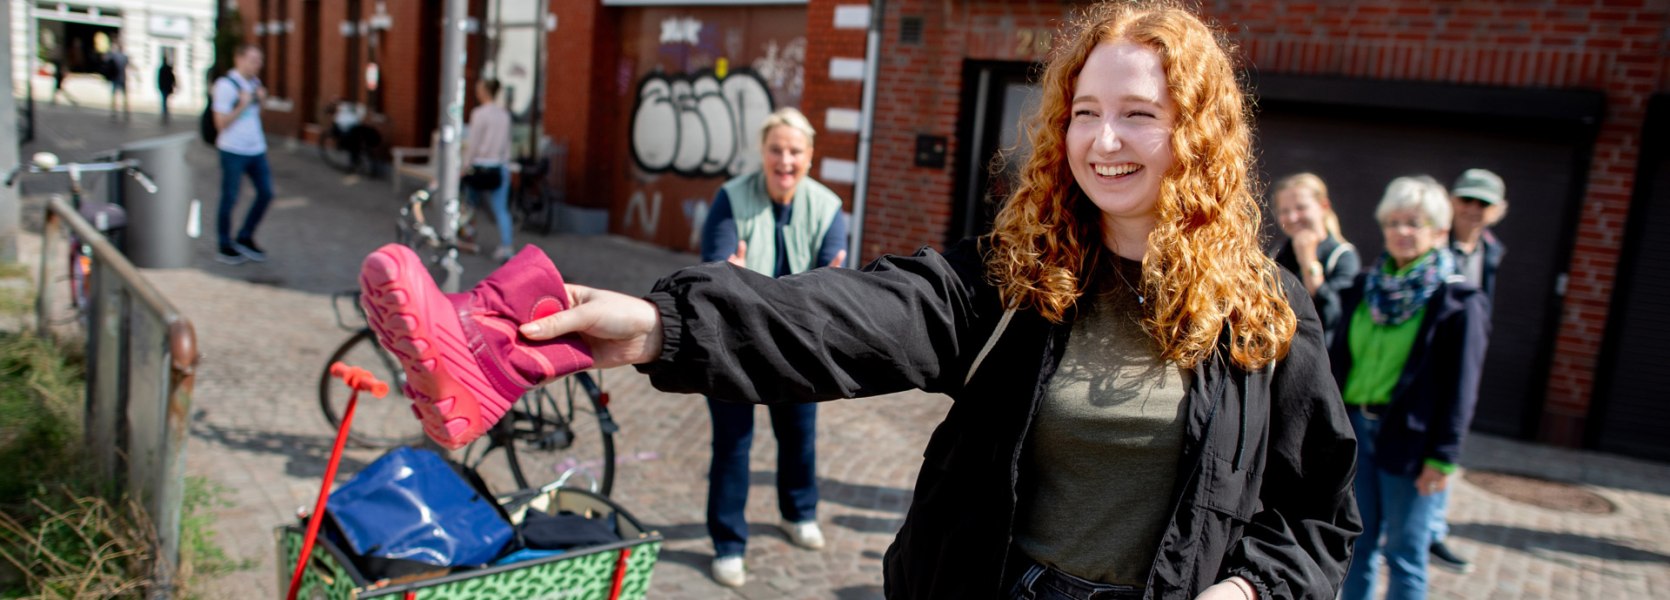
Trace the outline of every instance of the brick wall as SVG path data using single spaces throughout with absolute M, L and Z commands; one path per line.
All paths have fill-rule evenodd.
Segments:
M 595 93 L 577 93 L 576 90 L 594 90 L 600 85 L 609 85 L 610 62 L 606 48 L 614 28 L 607 11 L 597 2 L 558 2 L 551 5 L 552 13 L 559 19 L 557 29 L 548 34 L 547 71 L 544 129 L 553 140 L 568 143 L 567 182 L 568 202 L 588 206 L 600 206 L 596 201 L 609 198 L 607 182 L 611 180 L 602 168 L 608 154 L 599 150 L 608 136 L 600 130 L 594 136 L 592 129 L 599 127 L 600 114 L 608 109 Z
M 1570 0 L 1455 2 L 1380 1 L 1372 3 L 1221 0 L 1205 3 L 1207 11 L 1242 45 L 1243 57 L 1261 72 L 1535 88 L 1602 90 L 1606 95 L 1606 116 L 1596 140 L 1571 261 L 1568 289 L 1554 356 L 1541 438 L 1566 445 L 1579 443 L 1589 405 L 1595 361 L 1603 333 L 1634 177 L 1648 96 L 1670 88 L 1670 58 L 1666 58 L 1668 3 L 1642 0 Z M 955 138 L 963 59 L 1034 60 L 1041 33 L 1052 31 L 1067 9 L 1055 2 L 897 0 L 888 3 L 868 215 L 864 236 L 865 256 L 904 251 L 944 238 L 951 209 L 952 171 L 912 167 L 911 154 L 917 133 L 949 136 L 954 157 L 959 140 Z M 902 16 L 924 17 L 924 43 L 908 46 L 897 43 Z
M 857 131 L 832 128 L 829 121 L 830 109 L 857 111 L 861 109 L 862 81 L 835 80 L 830 77 L 830 61 L 837 58 L 862 60 L 865 56 L 867 29 L 863 26 L 836 26 L 837 9 L 851 10 L 868 5 L 861 0 L 811 0 L 807 7 L 805 79 L 806 87 L 801 108 L 818 132 L 815 151 L 816 155 L 811 175 L 827 185 L 843 199 L 848 210 L 852 209 L 854 186 L 849 183 L 821 178 L 821 166 L 828 161 L 856 161 L 859 136 Z

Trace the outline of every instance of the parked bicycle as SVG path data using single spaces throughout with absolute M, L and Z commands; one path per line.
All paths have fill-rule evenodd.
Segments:
M 61 163 L 56 155 L 48 152 L 34 154 L 30 163 L 16 165 L 6 173 L 4 184 L 8 187 L 14 186 L 22 175 L 32 175 L 60 173 L 66 175 L 70 185 L 70 203 L 95 229 L 107 235 L 118 232 L 125 227 L 126 214 L 120 205 L 99 201 L 84 201 L 85 191 L 83 180 L 84 174 L 119 172 L 134 178 L 147 192 L 154 193 L 158 190 L 154 183 L 140 168 L 140 161 L 133 159 L 80 163 Z M 91 247 L 72 233 L 68 236 L 67 265 L 69 297 L 76 319 L 85 315 L 90 302 L 89 285 L 93 256 Z

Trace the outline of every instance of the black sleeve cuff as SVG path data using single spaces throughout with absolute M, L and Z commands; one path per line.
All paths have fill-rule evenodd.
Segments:
M 655 359 L 650 362 L 635 365 L 636 370 L 652 377 L 658 374 L 669 370 L 683 340 L 684 326 L 680 318 L 673 295 L 667 292 L 652 292 L 642 298 L 655 305 L 659 314 L 663 331 L 661 348 Z

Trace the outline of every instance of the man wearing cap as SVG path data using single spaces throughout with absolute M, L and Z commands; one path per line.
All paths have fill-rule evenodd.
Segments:
M 1451 191 L 1453 212 L 1450 247 L 1456 258 L 1459 274 L 1493 298 L 1497 268 L 1505 253 L 1505 248 L 1489 229 L 1506 215 L 1507 206 L 1503 180 L 1496 174 L 1488 170 L 1475 168 L 1466 170 L 1456 181 Z
M 1489 170 L 1474 168 L 1463 172 L 1450 191 L 1453 214 L 1449 248 L 1454 256 L 1458 273 L 1493 299 L 1497 269 L 1505 253 L 1505 247 L 1489 229 L 1505 216 L 1507 207 L 1504 180 Z M 1439 493 L 1431 527 L 1433 536 L 1429 549 L 1430 562 L 1461 573 L 1470 572 L 1473 568 L 1470 562 L 1455 554 L 1444 542 L 1449 528 L 1446 520 L 1448 489 Z

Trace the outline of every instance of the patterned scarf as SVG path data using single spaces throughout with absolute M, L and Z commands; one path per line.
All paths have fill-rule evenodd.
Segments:
M 1368 278 L 1365 298 L 1369 303 L 1372 320 L 1378 325 L 1397 325 L 1406 321 L 1425 306 L 1432 295 L 1456 269 L 1454 258 L 1447 250 L 1435 249 L 1425 254 L 1406 270 L 1400 274 L 1395 262 L 1389 254 L 1383 253 Z

